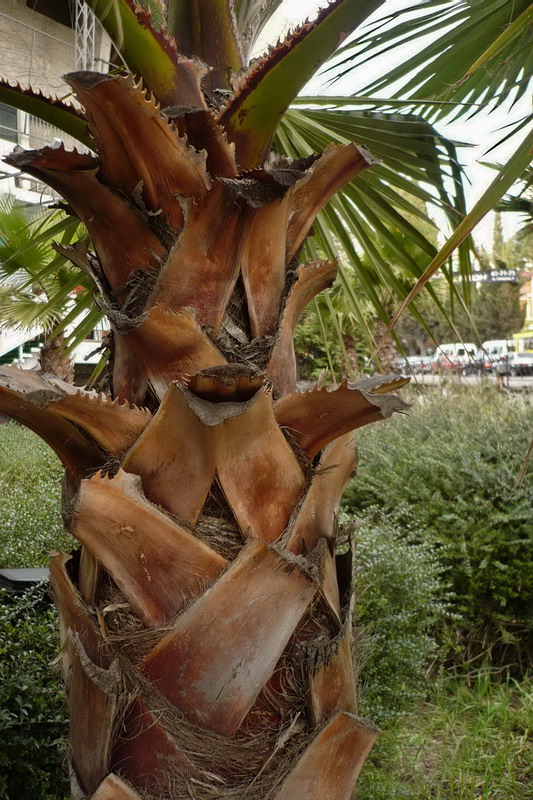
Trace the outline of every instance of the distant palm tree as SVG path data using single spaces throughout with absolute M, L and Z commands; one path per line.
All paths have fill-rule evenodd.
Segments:
M 30 218 L 26 208 L 7 195 L 0 200 L 0 318 L 4 326 L 26 329 L 40 327 L 45 337 L 39 355 L 41 370 L 56 375 L 66 381 L 73 380 L 73 367 L 71 359 L 66 350 L 63 331 L 56 332 L 56 328 L 73 304 L 72 292 L 80 284 L 80 274 L 52 248 L 51 236 L 46 233 L 54 225 L 51 217 Z

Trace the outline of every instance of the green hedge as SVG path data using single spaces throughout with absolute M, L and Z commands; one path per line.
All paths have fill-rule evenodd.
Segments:
M 67 729 L 65 699 L 57 667 L 51 666 L 58 652 L 57 620 L 55 610 L 46 600 L 46 588 L 40 587 L 28 592 L 24 596 L 15 598 L 0 593 L 0 796 L 4 800 L 21 800 L 28 797 L 37 800 L 62 800 L 68 796 L 67 773 L 64 761 L 65 736 Z
M 436 622 L 449 612 L 450 593 L 442 577 L 443 570 L 435 547 L 414 537 L 407 537 L 399 530 L 389 525 L 364 524 L 356 531 L 356 622 L 359 633 L 360 698 L 361 712 L 382 724 L 412 709 L 426 694 L 426 675 L 428 664 L 437 647 L 433 632 Z
M 530 468 L 522 486 L 517 488 L 517 481 L 532 435 L 533 400 L 531 395 L 507 395 L 490 388 L 462 390 L 446 387 L 413 395 L 413 406 L 409 413 L 359 431 L 360 460 L 358 473 L 345 498 L 345 509 L 359 517 L 369 518 L 379 525 L 393 525 L 410 538 L 414 536 L 437 545 L 455 596 L 454 610 L 462 619 L 447 628 L 454 659 L 488 656 L 496 660 L 525 668 L 533 623 L 533 474 Z
M 40 800 L 64 800 L 68 795 L 64 757 L 67 726 L 64 694 L 57 666 L 52 665 L 58 654 L 57 615 L 48 598 L 46 587 L 41 586 L 17 598 L 0 591 L 0 800 L 20 800 L 25 797 Z M 72 538 L 63 532 L 60 510 L 62 467 L 55 455 L 36 435 L 14 423 L 0 425 L 0 564 L 3 568 L 47 566 L 51 550 L 72 548 Z

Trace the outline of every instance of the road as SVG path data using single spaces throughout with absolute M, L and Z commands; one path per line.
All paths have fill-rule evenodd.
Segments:
M 447 375 L 443 377 L 438 375 L 426 375 L 418 374 L 412 376 L 412 383 L 416 383 L 424 385 L 438 385 L 443 380 L 448 381 L 452 380 L 464 385 L 479 385 L 485 382 L 489 382 L 495 384 L 497 380 L 496 376 L 459 376 Z M 533 375 L 513 377 L 503 377 L 503 386 L 511 390 L 533 389 Z

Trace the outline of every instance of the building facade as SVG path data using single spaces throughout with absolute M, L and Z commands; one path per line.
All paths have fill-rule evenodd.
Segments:
M 11 84 L 19 84 L 49 96 L 70 100 L 70 89 L 61 76 L 78 68 L 107 72 L 112 51 L 109 38 L 95 19 L 84 0 L 0 0 L 0 76 Z M 66 147 L 84 149 L 79 142 L 48 123 L 0 102 L 0 196 L 10 196 L 28 207 L 29 212 L 37 212 L 58 199 L 50 188 L 1 161 L 18 144 L 26 149 L 36 149 L 63 141 Z M 0 318 L 0 363 L 14 363 L 29 369 L 38 365 L 38 355 L 43 339 L 43 331 L 38 327 L 21 330 L 3 326 Z M 96 329 L 73 353 L 73 359 L 85 379 L 100 356 L 93 352 L 105 335 L 105 330 Z
M 533 352 L 533 269 L 530 268 L 523 271 L 521 277 L 520 299 L 525 311 L 525 318 L 522 330 L 513 337 L 515 341 L 518 352 Z
M 41 91 L 45 95 L 69 99 L 70 90 L 61 77 L 66 73 L 78 69 L 93 69 L 107 73 L 111 54 L 110 40 L 96 21 L 83 0 L 0 0 L 0 76 L 8 82 Z M 0 103 L 0 158 L 10 152 L 17 144 L 27 149 L 36 149 L 62 140 L 67 147 L 80 146 L 76 141 L 56 128 L 31 115 Z M 38 207 L 52 202 L 54 198 L 49 189 L 33 179 L 23 175 L 10 165 L 0 164 L 0 194 L 8 194 L 33 207 Z

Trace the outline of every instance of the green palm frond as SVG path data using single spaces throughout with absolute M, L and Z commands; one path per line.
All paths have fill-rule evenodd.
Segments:
M 329 65 L 337 79 L 351 72 L 362 71 L 368 62 L 381 59 L 384 68 L 380 76 L 367 84 L 362 91 L 366 93 L 390 93 L 390 87 L 394 85 L 392 97 L 419 101 L 430 100 L 453 101 L 463 104 L 482 104 L 484 108 L 493 109 L 505 102 L 515 103 L 527 93 L 530 84 L 533 64 L 533 4 L 527 0 L 517 0 L 511 3 L 506 0 L 427 0 L 422 3 L 407 3 L 400 9 L 372 23 L 366 30 L 337 52 L 334 66 Z M 432 119 L 450 114 L 450 107 L 444 102 L 441 106 L 429 105 L 425 110 Z M 476 105 L 459 105 L 453 113 L 457 117 L 476 112 Z M 389 67 L 390 60 L 402 57 L 397 65 Z
M 300 25 L 260 58 L 253 62 L 235 84 L 234 96 L 229 100 L 219 119 L 225 130 L 229 139 L 235 143 L 237 158 L 242 168 L 252 168 L 268 154 L 276 127 L 281 117 L 318 68 L 330 58 L 349 31 L 357 27 L 381 5 L 384 0 L 336 0 L 319 10 L 315 18 Z
M 52 247 L 52 241 L 58 237 L 65 245 L 81 232 L 79 220 L 59 212 L 52 212 L 45 210 L 33 218 L 29 217 L 25 207 L 8 195 L 0 200 L 0 280 L 5 280 L 19 272 L 27 275 L 29 281 L 39 281 L 55 273 L 67 263 L 64 258 L 58 259 Z M 54 270 L 48 269 L 51 264 Z
M 521 238 L 528 237 L 533 235 L 533 167 L 529 166 L 520 177 L 516 193 L 510 193 L 503 198 L 496 206 L 496 210 L 506 212 L 517 213 L 521 215 L 521 224 L 517 234 Z M 494 166 L 496 170 L 502 167 Z
M 4 325 L 16 328 L 28 328 L 39 326 L 50 335 L 68 314 L 74 327 L 71 337 L 76 336 L 76 317 L 81 325 L 87 310 L 87 299 L 82 304 L 81 299 L 88 298 L 93 305 L 91 280 L 52 248 L 52 242 L 57 238 L 65 246 L 84 232 L 77 218 L 67 217 L 61 212 L 46 211 L 31 220 L 25 208 L 8 196 L 0 201 L 0 284 L 0 317 Z
M 264 27 L 276 11 L 282 5 L 282 0 L 233 0 L 232 5 L 236 18 L 238 27 L 244 44 L 249 52 L 253 46 Z
M 252 119 L 258 106 L 271 114 L 271 127 L 282 113 L 274 144 L 278 152 L 294 159 L 321 151 L 332 142 L 364 144 L 381 162 L 344 189 L 317 218 L 314 237 L 306 244 L 306 254 L 333 257 L 340 246 L 342 254 L 338 286 L 324 296 L 323 314 L 332 313 L 335 328 L 352 314 L 370 342 L 369 309 L 383 321 L 389 319 L 381 288 L 402 305 L 437 253 L 434 238 L 423 232 L 424 225 L 434 225 L 428 209 L 438 208 L 455 228 L 467 216 L 462 175 L 455 144 L 439 134 L 421 114 L 472 113 L 494 92 L 499 103 L 513 69 L 524 75 L 529 56 L 522 45 L 531 33 L 528 23 L 531 4 L 522 0 L 510 7 L 502 0 L 430 0 L 421 5 L 410 5 L 356 32 L 356 39 L 336 52 L 335 60 L 346 72 L 393 48 L 417 44 L 423 35 L 439 34 L 437 39 L 366 87 L 367 94 L 356 97 L 300 97 L 283 113 L 293 94 L 335 47 L 347 21 L 351 21 L 353 0 L 339 0 L 257 62 L 237 86 L 236 96 L 221 112 L 222 121 L 253 162 L 258 151 L 268 147 L 269 131 L 257 138 L 264 127 Z M 144 0 L 139 5 L 127 0 L 88 0 L 127 62 L 164 105 L 183 91 L 180 75 L 192 75 L 189 58 L 177 58 L 174 45 L 165 32 L 164 4 L 157 0 Z M 90 280 L 50 249 L 50 239 L 60 236 L 66 244 L 76 235 L 76 221 L 56 216 L 25 239 L 9 236 L 14 252 L 2 255 L 1 276 L 9 273 L 18 291 L 28 294 L 37 282 L 48 300 L 37 304 L 43 319 L 51 314 L 53 303 L 67 308 L 68 325 L 79 319 L 73 339 L 84 329 L 91 306 Z M 250 43 L 279 6 L 279 1 L 233 0 L 228 4 L 221 1 L 220 23 Z M 469 243 L 465 238 L 458 250 L 458 263 L 466 299 L 470 272 Z M 189 20 L 191 11 L 183 0 L 175 0 L 172 20 Z M 375 98 L 396 80 L 404 84 L 390 100 Z M 379 4 L 379 0 L 365 0 L 356 16 L 361 20 Z M 195 0 L 194 11 L 208 25 L 209 4 Z M 192 82 L 185 91 L 201 97 L 200 84 Z M 339 310 L 338 297 L 343 292 L 349 309 Z M 79 286 L 84 288 L 72 305 L 71 291 Z M 483 77 L 486 85 L 481 93 L 474 88 Z M 447 269 L 450 292 L 458 292 Z M 522 43 L 511 59 L 508 48 Z M 523 92 L 523 80 L 513 95 L 515 99 Z M 467 33 L 477 31 L 473 45 Z M 26 278 L 20 277 L 26 264 Z
M 40 219 L 30 220 L 23 206 L 15 202 L 13 198 L 7 196 L 0 199 L 0 281 L 8 279 L 21 271 L 34 278 L 45 264 L 50 261 L 53 255 L 50 241 L 48 237 L 39 239 L 35 236 L 39 226 Z
M 352 141 L 366 145 L 381 162 L 338 193 L 336 197 L 319 215 L 314 225 L 314 236 L 306 245 L 308 259 L 316 257 L 314 247 L 322 257 L 333 258 L 341 250 L 338 284 L 346 299 L 347 308 L 362 329 L 367 343 L 372 343 L 372 330 L 368 322 L 369 312 L 387 323 L 389 316 L 383 300 L 383 287 L 397 303 L 403 302 L 437 251 L 435 224 L 426 212 L 427 206 L 436 208 L 448 215 L 452 228 L 466 212 L 459 164 L 454 143 L 440 136 L 427 121 L 413 116 L 394 114 L 379 114 L 342 108 L 316 109 L 305 108 L 301 100 L 283 116 L 274 145 L 278 151 L 291 158 L 298 158 L 322 150 L 331 140 L 340 144 Z M 458 263 L 466 281 L 470 273 L 469 249 L 465 243 Z M 425 235 L 421 229 L 435 230 L 435 236 Z M 457 289 L 450 279 L 450 290 L 457 294 Z M 414 306 L 412 312 L 420 317 Z M 307 98 L 307 105 L 315 98 Z M 431 285 L 427 290 L 434 295 Z
M 51 332 L 61 321 L 62 308 L 47 307 L 47 303 L 38 296 L 31 292 L 20 291 L 5 286 L 0 288 L 0 314 L 3 326 L 15 329 L 30 329 L 38 326 L 42 328 L 43 332 Z
M 484 216 L 497 205 L 509 188 L 519 180 L 529 166 L 533 157 L 533 128 L 526 135 L 504 165 L 499 169 L 498 173 L 490 185 L 471 210 L 464 218 L 428 266 L 399 308 L 390 323 L 391 327 L 395 325 L 403 312 L 427 284 L 431 278 L 446 261 L 457 247 L 461 245 Z
M 21 88 L 20 84 L 11 84 L 0 77 L 0 102 L 11 106 L 29 114 L 33 115 L 75 138 L 89 148 L 93 146 L 92 140 L 88 134 L 86 122 L 78 110 L 57 98 L 44 95 L 39 91 L 34 91 L 31 87 Z

